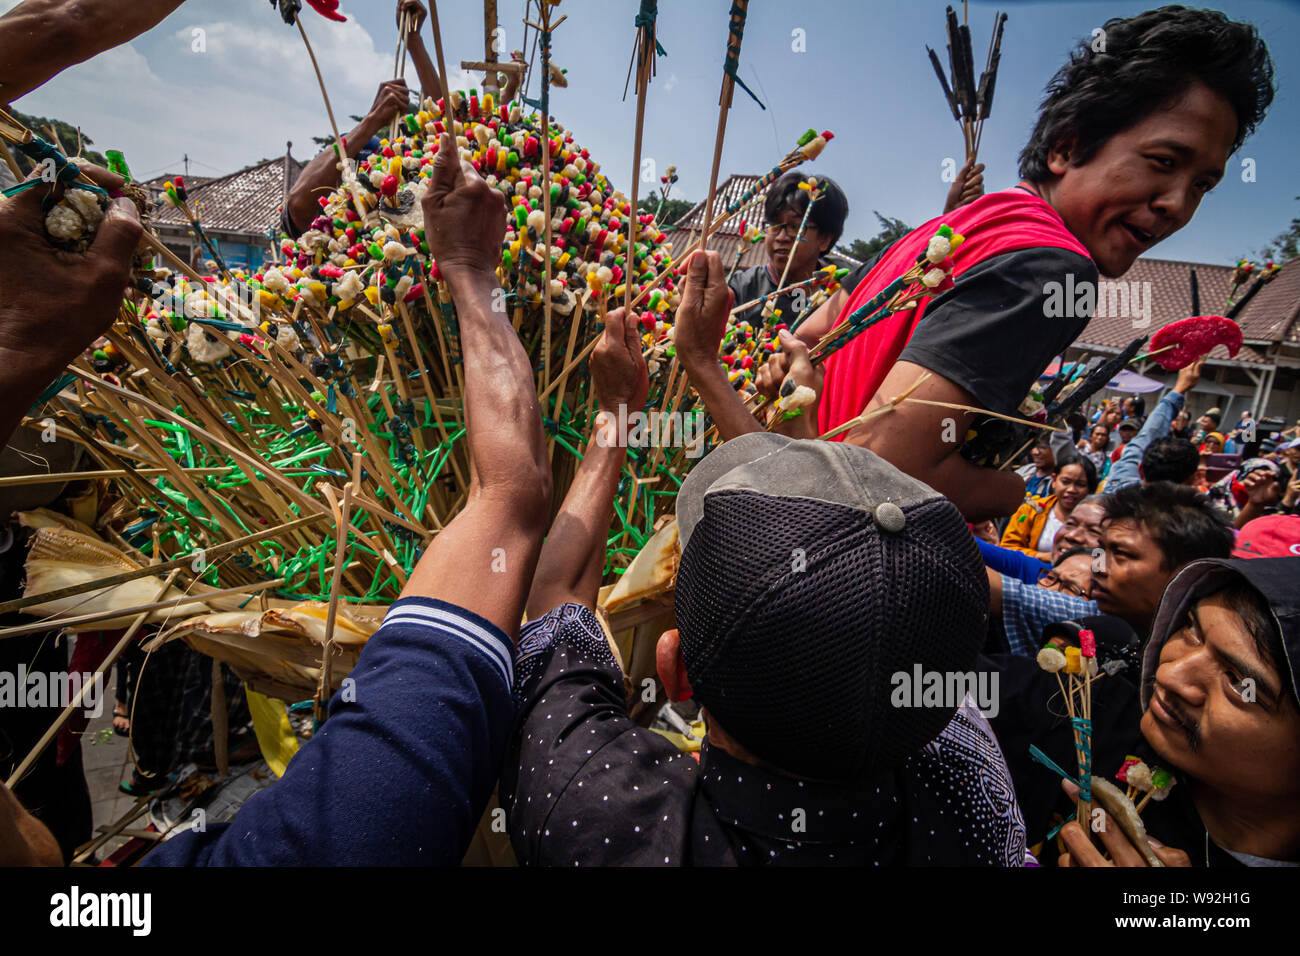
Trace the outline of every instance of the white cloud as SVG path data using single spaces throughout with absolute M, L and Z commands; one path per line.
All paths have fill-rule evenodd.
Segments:
M 21 111 L 57 117 L 85 129 L 97 149 L 120 148 L 139 177 L 179 170 L 183 153 L 197 163 L 194 173 L 212 175 L 233 171 L 260 159 L 281 154 L 292 139 L 296 157 L 305 160 L 317 151 L 310 137 L 328 133 L 328 119 L 310 60 L 296 28 L 286 26 L 260 3 L 257 10 L 230 10 L 237 20 L 169 20 L 170 31 L 146 36 L 72 67 L 15 104 Z M 392 75 L 392 57 L 377 50 L 369 33 L 353 19 L 337 25 L 314 15 L 303 21 L 322 70 L 334 113 L 344 133 L 353 125 L 348 115 L 366 111 L 380 82 Z M 191 51 L 192 31 L 198 26 L 206 31 L 206 53 Z

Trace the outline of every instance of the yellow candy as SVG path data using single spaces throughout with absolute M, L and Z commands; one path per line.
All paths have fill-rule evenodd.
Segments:
M 378 289 L 372 285 L 366 287 L 364 291 L 365 298 L 367 299 L 372 306 L 377 305 L 379 300 L 379 294 Z
M 1068 674 L 1082 673 L 1081 654 L 1079 647 L 1069 646 L 1065 648 L 1066 665 L 1064 671 Z
M 280 307 L 281 301 L 278 296 L 264 289 L 258 290 L 257 297 L 259 306 L 264 309 L 275 309 Z

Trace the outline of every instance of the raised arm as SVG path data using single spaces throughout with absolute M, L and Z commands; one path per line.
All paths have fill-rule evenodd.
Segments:
M 724 441 L 749 432 L 761 430 L 761 426 L 732 386 L 718 359 L 718 348 L 725 331 L 728 315 L 734 303 L 734 293 L 726 284 L 725 271 L 718 253 L 711 251 L 692 255 L 687 266 L 687 280 L 676 318 L 675 341 L 678 358 L 692 385 L 698 392 Z
M 1172 422 L 1184 404 L 1186 394 L 1198 383 L 1204 358 L 1180 369 L 1174 387 L 1162 397 L 1136 436 L 1126 444 L 1120 457 L 1111 468 L 1108 477 L 1106 490 L 1110 492 L 1142 480 L 1140 465 L 1147 448 L 1154 440 L 1169 436 Z
M 507 634 L 516 636 L 534 573 L 551 505 L 550 469 L 530 361 L 505 312 L 493 310 L 494 291 L 500 287 L 495 274 L 505 229 L 504 199 L 460 159 L 454 139 L 444 132 L 423 204 L 426 233 L 433 256 L 449 282 L 458 313 L 465 356 L 465 414 L 472 471 L 467 506 L 437 535 L 413 571 L 401 597 L 430 597 L 463 607 L 491 621 Z
M 607 316 L 604 333 L 591 358 L 592 377 L 600 409 L 596 422 L 596 433 L 587 447 L 577 473 L 546 538 L 527 603 L 526 614 L 531 620 L 564 603 L 578 603 L 594 609 L 597 599 L 613 505 L 626 455 L 626 434 L 618 434 L 617 423 L 645 407 L 648 389 L 647 369 L 641 351 L 639 328 L 634 318 L 626 318 L 622 308 Z
M 401 0 L 398 5 L 399 21 L 402 12 L 407 11 L 411 18 L 411 25 L 407 35 L 407 48 L 418 75 L 422 94 L 435 100 L 442 98 L 443 90 L 439 75 L 431 60 L 422 38 L 421 29 L 426 16 L 426 10 L 419 0 Z
M 177 8 L 184 0 L 133 0 L 129 4 L 117 0 L 26 0 L 0 18 L 0 103 L 12 102 L 44 84 L 65 69 L 130 40 L 153 27 Z
M 334 146 L 329 145 L 304 167 L 294 183 L 286 203 L 287 230 L 295 237 L 306 231 L 320 212 L 319 198 L 337 186 L 340 178 Z M 403 79 L 381 82 L 369 112 L 358 125 L 345 135 L 346 153 L 351 158 L 355 158 L 369 139 L 388 126 L 394 117 L 410 109 L 410 93 Z

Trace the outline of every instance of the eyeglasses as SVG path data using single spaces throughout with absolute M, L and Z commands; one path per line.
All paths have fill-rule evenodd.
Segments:
M 800 228 L 796 225 L 785 223 L 770 223 L 767 228 L 767 233 L 769 236 L 778 237 L 783 233 L 793 238 L 797 237 Z M 804 227 L 805 237 L 808 232 L 813 232 L 817 231 L 815 226 L 811 223 L 807 223 Z
M 1049 589 L 1056 590 L 1081 598 L 1088 598 L 1088 592 L 1078 586 L 1059 577 L 1055 570 L 1049 570 L 1042 571 L 1038 579 L 1039 585 Z

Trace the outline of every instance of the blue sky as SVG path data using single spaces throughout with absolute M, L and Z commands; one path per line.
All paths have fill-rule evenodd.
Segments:
M 768 106 L 764 111 L 738 88 L 728 122 L 721 172 L 764 172 L 809 127 L 834 130 L 836 138 L 808 171 L 832 176 L 844 187 L 852 205 L 844 240 L 877 232 L 873 209 L 916 225 L 939 212 L 947 186 L 939 177 L 944 157 L 960 159 L 962 141 L 924 52 L 927 43 L 944 56 L 943 1 L 752 0 L 741 58 L 741 76 Z M 303 44 L 263 0 L 190 0 L 150 33 L 72 69 L 15 104 L 20 110 L 80 123 L 99 148 L 121 147 L 139 176 L 177 171 L 186 152 L 195 174 L 215 175 L 281 152 L 290 139 L 300 160 L 311 156 L 310 136 L 327 132 L 328 123 Z M 1230 164 L 1225 181 L 1206 198 L 1191 225 L 1152 251 L 1152 255 L 1225 264 L 1262 247 L 1300 213 L 1297 153 L 1300 149 L 1300 4 L 1281 0 L 1242 0 L 1213 6 L 1259 27 L 1275 59 L 1278 93 L 1267 121 Z M 660 0 L 659 37 L 668 55 L 660 60 L 646 110 L 644 154 L 661 170 L 674 163 L 681 178 L 675 195 L 698 201 L 707 189 L 727 28 L 728 0 Z M 1013 2 L 969 4 L 975 59 L 982 66 L 995 9 L 1008 11 L 994 112 L 986 124 L 980 156 L 990 190 L 1015 184 L 1017 155 L 1033 122 L 1044 85 L 1074 43 L 1111 17 L 1130 15 L 1155 4 L 1119 2 Z M 637 0 L 565 0 L 557 10 L 569 16 L 554 35 L 554 59 L 568 70 L 570 86 L 553 94 L 553 111 L 621 189 L 631 178 L 635 103 L 620 99 L 633 42 Z M 395 42 L 394 1 L 351 0 L 340 7 L 351 22 L 334 26 L 308 10 L 303 19 L 320 59 L 337 117 L 366 111 L 378 82 L 391 76 Z M 448 63 L 483 57 L 482 6 L 477 0 L 442 0 L 439 11 Z M 524 0 L 500 0 L 500 19 L 508 49 L 522 45 Z M 1256 182 L 1242 182 L 1239 163 L 1244 156 L 1255 160 Z M 192 51 L 195 28 L 205 30 L 206 52 Z M 802 30 L 806 52 L 795 52 L 795 30 Z

